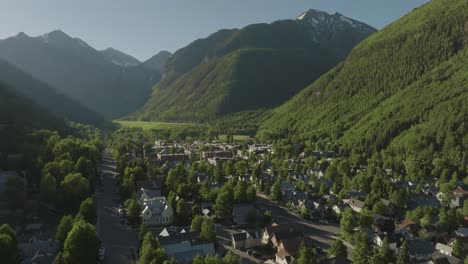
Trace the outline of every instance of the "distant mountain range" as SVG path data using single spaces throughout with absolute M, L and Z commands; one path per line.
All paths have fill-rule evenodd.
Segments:
M 355 45 L 376 31 L 374 28 L 337 13 L 332 15 L 317 10 L 308 10 L 294 20 L 283 20 L 268 24 L 254 24 L 241 29 L 229 29 L 221 30 L 204 39 L 200 39 L 177 51 L 168 61 L 165 67 L 164 77 L 155 87 L 150 99 L 139 112 L 131 116 L 131 118 L 143 120 L 198 121 L 208 120 L 227 114 L 241 111 L 275 107 L 282 104 L 345 58 Z
M 5 116 L 0 120 L 15 120 L 29 121 L 25 123 L 41 123 L 41 119 L 52 119 L 73 121 L 88 124 L 101 125 L 106 122 L 103 117 L 70 98 L 54 88 L 41 81 L 37 80 L 15 66 L 1 59 L 0 60 L 0 85 L 3 92 L 9 96 L 0 97 L 0 104 L 6 113 L 10 113 L 10 115 Z M 43 118 L 49 114 L 51 118 Z M 12 102 L 9 98 L 13 98 Z M 41 116 L 38 120 L 37 116 Z
M 125 67 L 125 68 L 129 67 L 133 67 L 139 65 L 141 62 L 132 56 L 112 48 L 107 48 L 107 49 L 100 51 L 107 59 L 109 61 L 119 66 Z
M 48 84 L 85 106 L 109 119 L 120 117 L 134 111 L 146 102 L 151 92 L 151 87 L 157 82 L 163 74 L 143 65 L 132 57 L 111 48 L 101 52 L 96 50 L 80 39 L 70 37 L 62 31 L 58 30 L 36 37 L 30 37 L 23 33 L 6 39 L 0 42 L 0 57 L 28 73 L 35 78 Z

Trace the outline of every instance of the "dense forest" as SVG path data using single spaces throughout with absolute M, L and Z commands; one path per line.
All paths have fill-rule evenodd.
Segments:
M 412 180 L 420 181 L 429 176 L 440 176 L 442 167 L 450 171 L 446 174 L 466 172 L 468 139 L 467 126 L 468 105 L 467 72 L 468 15 L 466 2 L 461 0 L 452 0 L 449 5 L 446 1 L 433 1 L 419 8 L 370 37 L 355 47 L 346 60 L 305 89 L 286 104 L 274 110 L 272 116 L 262 124 L 258 135 L 265 139 L 277 139 L 288 138 L 294 142 L 321 141 L 330 143 L 340 149 L 343 154 L 361 155 L 367 157 L 376 156 L 386 167 L 396 169 L 405 165 Z

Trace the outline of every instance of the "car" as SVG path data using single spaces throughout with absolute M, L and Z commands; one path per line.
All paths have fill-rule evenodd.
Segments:
M 262 255 L 258 252 L 254 250 L 247 250 L 247 254 L 249 255 L 257 258 L 261 256 Z
M 328 224 L 329 223 L 328 220 L 319 220 L 319 223 L 322 224 Z
M 98 256 L 100 261 L 104 261 L 105 255 L 105 248 L 103 247 L 102 246 L 99 250 Z

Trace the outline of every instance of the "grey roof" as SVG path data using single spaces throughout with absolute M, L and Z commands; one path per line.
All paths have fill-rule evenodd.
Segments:
M 243 241 L 247 240 L 247 236 L 248 234 L 244 232 L 240 232 L 242 233 L 235 233 L 231 234 L 231 235 L 235 242 L 236 241 Z
M 170 245 L 188 241 L 190 242 L 194 242 L 198 237 L 199 233 L 195 231 L 192 231 L 184 233 L 179 233 L 165 237 L 157 236 L 156 237 L 158 241 L 161 246 L 166 245 Z
M 432 254 L 434 251 L 434 245 L 431 243 L 421 239 L 409 239 L 407 240 L 408 246 L 408 248 L 410 255 L 417 255 L 421 254 L 428 255 Z

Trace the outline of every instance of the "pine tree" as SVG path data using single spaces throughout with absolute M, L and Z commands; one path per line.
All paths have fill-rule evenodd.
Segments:
M 397 258 L 397 264 L 406 264 L 410 263 L 410 259 L 408 246 L 407 241 L 404 241 L 400 250 L 400 253 Z

